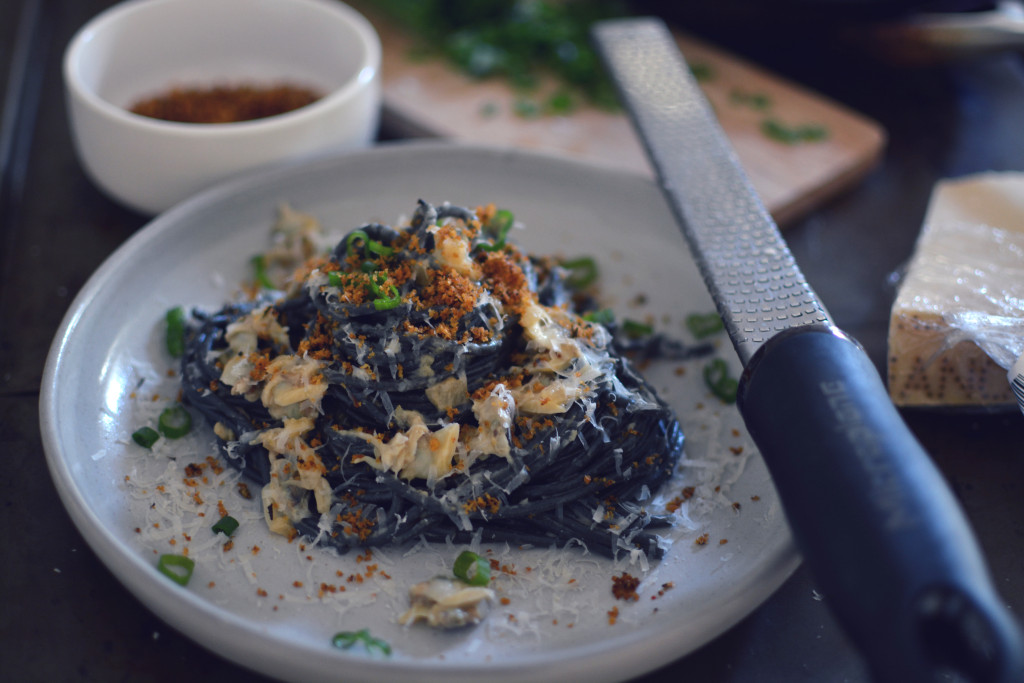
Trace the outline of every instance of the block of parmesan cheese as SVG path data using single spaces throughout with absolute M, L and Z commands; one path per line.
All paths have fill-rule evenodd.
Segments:
M 938 182 L 931 198 L 919 237 L 891 312 L 888 345 L 888 384 L 891 398 L 899 406 L 990 406 L 1015 404 L 1004 367 L 994 361 L 993 347 L 1002 343 L 993 326 L 997 323 L 1015 325 L 1024 319 L 1024 173 L 986 173 Z

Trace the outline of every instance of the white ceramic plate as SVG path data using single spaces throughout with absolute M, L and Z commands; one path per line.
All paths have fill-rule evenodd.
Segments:
M 502 600 L 481 627 L 448 633 L 397 625 L 410 584 L 449 569 L 457 549 L 443 546 L 340 557 L 266 532 L 256 502 L 238 496 L 229 471 L 218 475 L 208 468 L 197 488 L 156 486 L 183 480 L 186 462 L 203 462 L 214 441 L 205 426 L 179 446 L 190 453 L 176 461 L 134 447 L 128 435 L 144 422 L 174 389 L 160 340 L 162 314 L 171 305 L 218 307 L 247 275 L 249 256 L 263 249 L 279 202 L 314 214 L 330 229 L 349 230 L 371 220 L 391 223 L 413 211 L 417 199 L 473 206 L 490 202 L 513 211 L 526 228 L 513 238 L 533 253 L 596 256 L 608 301 L 621 315 L 654 321 L 658 329 L 685 341 L 684 315 L 714 309 L 657 187 L 647 179 L 529 153 L 429 143 L 399 144 L 251 176 L 211 190 L 156 218 L 111 256 L 77 296 L 53 344 L 42 386 L 41 423 L 47 459 L 62 500 L 84 537 L 117 577 L 157 615 L 201 644 L 245 666 L 289 680 L 409 681 L 619 680 L 637 676 L 685 655 L 733 625 L 767 598 L 795 568 L 798 559 L 772 483 L 734 408 L 724 406 L 706 392 L 700 377 L 701 361 L 652 363 L 644 374 L 680 414 L 687 436 L 686 465 L 663 496 L 668 500 L 695 485 L 665 560 L 649 566 L 604 560 L 580 551 L 489 549 L 505 568 L 493 581 Z M 187 548 L 198 564 L 190 585 L 180 588 L 155 570 L 155 557 Z M 394 647 L 390 657 L 331 647 L 334 632 L 365 628 Z M 217 500 L 243 521 L 230 550 L 209 529 Z M 612 578 L 625 572 L 642 579 L 638 601 L 621 601 L 612 596 Z M 716 352 L 736 363 L 724 338 Z

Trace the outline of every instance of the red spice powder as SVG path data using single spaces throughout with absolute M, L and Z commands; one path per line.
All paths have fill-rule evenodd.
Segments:
M 159 95 L 136 102 L 130 109 L 133 113 L 162 120 L 186 123 L 230 123 L 264 118 L 289 112 L 312 103 L 321 98 L 319 93 L 311 89 L 285 83 L 271 86 L 246 85 L 232 86 L 220 85 L 208 88 L 192 87 L 176 87 Z

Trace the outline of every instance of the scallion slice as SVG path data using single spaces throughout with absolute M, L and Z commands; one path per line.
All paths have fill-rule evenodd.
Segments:
M 362 230 L 355 230 L 349 234 L 346 240 L 346 253 L 349 257 L 355 253 L 356 245 L 355 247 L 357 241 L 362 241 L 364 244 L 370 240 L 366 232 Z
M 628 319 L 624 319 L 622 323 L 623 332 L 628 336 L 632 338 L 638 338 L 652 335 L 654 330 L 651 325 Z
M 393 285 L 389 285 L 388 290 L 388 295 L 378 298 L 373 301 L 376 310 L 389 310 L 397 307 L 401 302 L 401 296 L 397 288 Z
M 258 285 L 264 288 L 272 290 L 276 289 L 276 285 L 271 280 L 266 270 L 266 260 L 264 255 L 259 254 L 251 258 L 251 263 L 253 267 L 255 280 Z
M 727 364 L 722 358 L 715 358 L 706 365 L 703 370 L 703 376 L 706 384 L 711 392 L 722 401 L 730 404 L 736 402 L 737 398 L 738 384 L 737 380 L 729 375 L 729 369 Z
M 365 247 L 370 251 L 374 253 L 385 257 L 390 256 L 394 253 L 394 249 L 376 240 L 368 240 Z
M 586 288 L 595 282 L 598 277 L 598 269 L 596 261 L 590 257 L 579 257 L 579 258 L 563 261 L 559 264 L 572 272 L 566 280 L 566 284 L 572 289 L 581 290 Z
M 815 142 L 823 140 L 829 136 L 826 128 L 817 124 L 808 124 L 793 126 L 789 126 L 772 117 L 761 122 L 761 129 L 764 135 L 774 140 L 787 144 L 793 145 L 805 142 Z
M 183 555 L 167 554 L 163 554 L 158 559 L 157 568 L 160 573 L 166 576 L 176 583 L 183 586 L 187 585 L 194 571 L 195 563 L 191 558 Z
M 236 519 L 229 515 L 224 515 L 219 521 L 214 524 L 211 528 L 214 533 L 222 533 L 226 536 L 230 537 L 239 527 L 239 523 Z
M 184 352 L 185 323 L 184 310 L 179 306 L 169 309 L 166 313 L 165 317 L 166 323 L 166 347 L 171 356 L 176 358 L 182 356 Z
M 390 656 L 392 652 L 391 646 L 385 641 L 374 637 L 370 634 L 369 629 L 364 628 L 358 631 L 346 631 L 337 633 L 332 639 L 332 645 L 338 648 L 348 650 L 361 642 L 368 652 L 372 653 L 376 651 L 386 656 Z
M 401 294 L 395 285 L 388 283 L 386 274 L 382 273 L 371 274 L 369 278 L 369 286 L 370 290 L 375 297 L 373 301 L 375 309 L 379 311 L 392 309 L 398 306 L 401 302 Z M 386 284 L 386 291 L 384 288 Z
M 356 253 L 356 242 L 362 241 L 365 250 L 382 256 L 390 256 L 394 253 L 394 249 L 378 241 L 370 239 L 365 230 L 353 230 L 346 239 L 346 254 L 350 256 Z
M 718 313 L 712 312 L 713 313 L 699 314 L 696 313 L 686 316 L 685 321 L 686 326 L 696 339 L 702 339 L 713 335 L 723 330 L 724 326 L 722 319 Z
M 457 558 L 453 566 L 453 575 L 471 585 L 478 586 L 484 586 L 489 583 L 491 573 L 489 561 L 475 553 L 467 550 L 462 552 Z
M 497 251 L 505 247 L 508 233 L 514 223 L 514 214 L 506 209 L 499 209 L 488 223 L 484 226 L 484 230 L 494 236 L 494 242 L 491 244 L 481 243 L 477 245 L 480 250 L 490 252 Z
M 163 411 L 158 418 L 158 431 L 164 436 L 170 439 L 175 439 L 183 437 L 191 430 L 192 420 L 190 413 L 184 407 L 179 404 L 174 404 Z
M 614 312 L 610 309 L 601 309 L 599 310 L 589 312 L 583 315 L 583 319 L 589 322 L 607 325 L 614 322 Z
M 150 427 L 146 426 L 135 431 L 132 435 L 132 439 L 139 445 L 150 450 L 159 438 L 159 433 Z

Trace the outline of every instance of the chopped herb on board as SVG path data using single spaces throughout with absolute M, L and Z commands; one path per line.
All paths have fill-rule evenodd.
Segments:
M 689 68 L 694 78 L 700 83 L 711 81 L 714 77 L 714 70 L 709 64 L 700 62 L 689 63 Z
M 499 112 L 499 107 L 494 101 L 486 101 L 480 107 L 479 112 L 482 117 L 489 118 L 496 116 Z
M 563 88 L 551 94 L 544 103 L 544 112 L 553 115 L 567 115 L 572 113 L 576 107 L 576 102 L 571 92 Z
M 828 134 L 826 128 L 818 124 L 807 124 L 788 126 L 773 118 L 762 121 L 761 130 L 766 136 L 774 140 L 787 144 L 793 145 L 805 142 L 814 142 L 826 139 Z
M 530 119 L 539 117 L 542 113 L 542 109 L 540 105 L 531 98 L 523 97 L 518 97 L 513 104 L 513 112 L 518 116 L 522 118 Z
M 730 102 L 737 105 L 750 107 L 752 109 L 760 111 L 766 111 L 771 107 L 772 103 L 770 96 L 764 93 L 756 92 L 752 93 L 743 91 L 738 89 L 733 89 L 729 95 Z
M 626 3 L 615 0 L 378 0 L 372 6 L 404 28 L 419 41 L 414 51 L 417 60 L 427 54 L 445 59 L 461 72 L 473 78 L 502 78 L 518 90 L 531 91 L 539 85 L 543 74 L 552 74 L 566 89 L 556 100 L 538 108 L 531 116 L 550 114 L 560 115 L 573 111 L 577 98 L 604 109 L 617 110 L 619 105 L 615 90 L 590 40 L 589 28 L 595 21 L 629 15 Z

